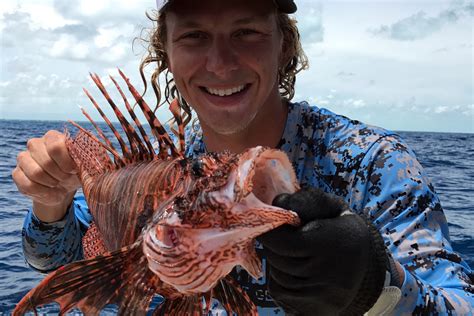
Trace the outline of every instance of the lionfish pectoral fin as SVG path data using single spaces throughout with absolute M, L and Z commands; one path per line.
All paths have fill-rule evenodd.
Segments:
M 249 242 L 243 255 L 241 266 L 255 279 L 259 279 L 262 275 L 262 268 L 261 261 L 257 255 L 255 250 L 253 241 Z
M 134 315 L 145 315 L 149 304 L 155 292 L 153 284 L 149 279 L 156 276 L 147 268 L 146 259 L 142 260 L 144 256 L 141 251 L 141 241 L 132 245 L 110 253 L 90 259 L 76 262 L 63 266 L 50 274 L 36 287 L 29 292 L 16 306 L 13 315 L 22 315 L 38 306 L 54 302 L 60 303 L 60 314 L 65 313 L 76 306 L 88 315 L 98 315 L 101 309 L 107 304 L 118 303 L 119 311 L 132 310 Z
M 233 313 L 240 315 L 258 315 L 257 309 L 255 305 L 247 294 L 237 283 L 231 276 L 228 276 L 218 282 L 216 286 L 212 290 L 212 297 L 219 301 L 222 305 L 226 311 L 228 315 L 233 315 Z

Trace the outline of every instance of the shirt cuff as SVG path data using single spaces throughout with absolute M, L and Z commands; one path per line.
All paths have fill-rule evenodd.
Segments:
M 401 297 L 396 307 L 394 308 L 393 313 L 396 315 L 411 315 L 416 307 L 420 293 L 420 288 L 417 282 L 419 282 L 413 274 L 406 270 L 404 266 L 401 267 L 404 269 L 404 279 L 401 288 Z
M 74 202 L 72 202 L 66 211 L 66 212 L 63 218 L 57 221 L 51 222 L 45 222 L 40 220 L 35 214 L 33 209 L 32 208 L 30 209 L 31 219 L 32 224 L 45 230 L 48 230 L 60 228 L 64 228 L 68 222 L 73 220 L 74 212 Z

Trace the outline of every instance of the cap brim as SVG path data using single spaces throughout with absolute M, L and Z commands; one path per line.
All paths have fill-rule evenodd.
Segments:
M 297 7 L 294 1 L 292 0 L 274 0 L 275 3 L 279 10 L 280 11 L 288 14 L 295 13 L 297 9 Z
M 297 7 L 293 0 L 274 0 L 274 2 L 277 7 L 281 12 L 289 14 L 292 13 L 296 12 L 297 8 Z M 172 0 L 156 0 L 156 2 L 157 10 L 160 11 L 164 10 L 169 4 Z

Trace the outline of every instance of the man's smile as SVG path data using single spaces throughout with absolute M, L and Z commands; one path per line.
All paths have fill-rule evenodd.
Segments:
M 223 87 L 222 88 L 201 86 L 199 88 L 204 94 L 205 98 L 213 104 L 220 106 L 230 106 L 240 104 L 248 93 L 252 84 L 248 83 L 247 84 L 235 85 L 231 85 Z
M 220 96 L 229 96 L 233 94 L 237 93 L 241 91 L 245 88 L 245 85 L 238 85 L 240 86 L 236 86 L 224 89 L 220 88 L 203 87 L 209 93 L 213 95 Z

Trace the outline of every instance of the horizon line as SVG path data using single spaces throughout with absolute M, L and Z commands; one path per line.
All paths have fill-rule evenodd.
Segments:
M 457 134 L 474 134 L 474 131 L 444 131 L 422 130 L 409 130 L 395 129 L 391 129 L 383 127 L 380 128 L 396 132 L 401 132 L 424 133 L 434 133 Z M 59 122 L 68 123 L 68 120 L 50 119 L 12 119 L 0 118 L 0 121 L 20 121 L 43 122 Z M 79 123 L 86 123 L 90 124 L 90 122 L 86 120 L 70 120 Z M 111 122 L 116 124 L 120 124 L 121 123 L 117 120 L 111 120 Z M 100 124 L 101 123 L 105 124 L 107 123 L 101 121 L 99 122 L 95 122 Z M 369 125 L 374 125 L 372 124 L 366 124 Z

